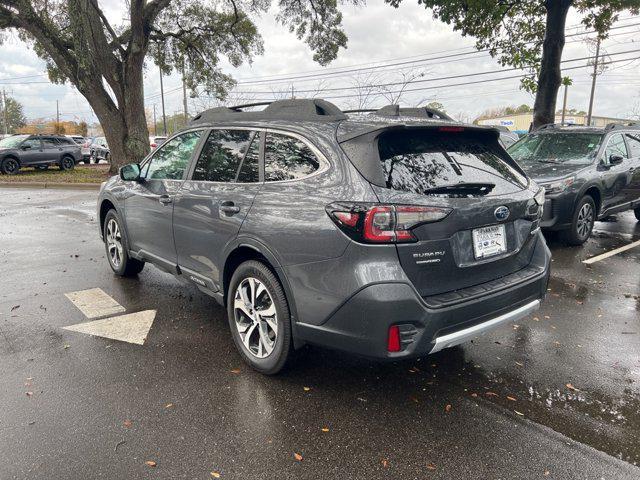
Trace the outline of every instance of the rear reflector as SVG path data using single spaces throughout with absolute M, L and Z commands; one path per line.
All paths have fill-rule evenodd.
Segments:
M 395 325 L 389 327 L 388 336 L 387 348 L 388 352 L 399 352 L 401 349 L 400 335 L 400 331 L 399 326 Z
M 418 241 L 410 230 L 421 224 L 439 221 L 443 219 L 451 212 L 450 208 L 423 206 L 337 203 L 326 206 L 326 211 L 339 228 L 354 240 L 365 243 L 401 243 Z

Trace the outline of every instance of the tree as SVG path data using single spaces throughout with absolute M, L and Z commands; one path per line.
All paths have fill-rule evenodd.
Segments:
M 2 125 L 0 132 L 5 133 L 13 133 L 18 129 L 22 127 L 26 124 L 26 118 L 23 112 L 23 105 L 12 97 L 6 96 L 6 106 L 0 102 L 0 125 Z M 5 115 L 5 108 L 6 110 L 6 118 Z M 6 119 L 6 126 L 5 123 L 5 117 Z
M 140 160 L 149 150 L 148 133 L 144 109 L 143 72 L 146 60 L 152 59 L 166 75 L 174 69 L 183 71 L 187 86 L 191 89 L 201 86 L 209 93 L 222 98 L 234 83 L 231 77 L 223 73 L 220 64 L 225 56 L 231 65 L 237 66 L 263 52 L 263 42 L 250 16 L 268 12 L 272 0 L 129 0 L 125 3 L 127 11 L 122 24 L 112 26 L 97 0 L 0 0 L 0 30 L 16 29 L 22 39 L 33 44 L 35 52 L 46 61 L 50 80 L 57 83 L 71 82 L 88 101 L 101 123 L 111 151 L 113 171 L 121 164 Z M 279 0 L 277 20 L 312 48 L 314 60 L 323 65 L 336 58 L 339 48 L 346 46 L 346 36 L 342 30 L 342 17 L 336 0 Z
M 573 7 L 581 16 L 584 27 L 595 29 L 599 38 L 606 38 L 611 25 L 617 20 L 621 11 L 628 10 L 635 14 L 640 13 L 640 2 L 636 0 L 485 0 L 481 1 L 459 0 L 418 0 L 419 4 L 431 9 L 434 17 L 450 25 L 464 36 L 476 37 L 476 48 L 485 49 L 502 64 L 524 69 L 526 73 L 522 80 L 522 86 L 528 91 L 536 93 L 533 124 L 534 128 L 547 123 L 553 123 L 558 90 L 561 84 L 561 61 L 565 40 L 565 28 L 568 12 Z M 384 0 L 396 8 L 403 0 Z

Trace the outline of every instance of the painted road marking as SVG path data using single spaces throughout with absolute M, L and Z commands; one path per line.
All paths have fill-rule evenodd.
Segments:
M 67 293 L 64 295 L 88 318 L 97 318 L 115 314 L 125 312 L 125 308 L 122 306 L 100 288 L 94 288 L 92 289 Z
M 610 257 L 617 254 L 633 248 L 640 245 L 640 240 L 632 243 L 618 248 L 597 256 L 588 259 L 583 261 L 582 263 L 587 264 L 591 264 L 596 262 Z
M 140 312 L 134 313 L 98 320 L 82 323 L 65 327 L 62 329 L 86 334 L 140 345 L 144 345 L 148 334 L 151 328 L 156 315 L 156 310 L 147 310 Z

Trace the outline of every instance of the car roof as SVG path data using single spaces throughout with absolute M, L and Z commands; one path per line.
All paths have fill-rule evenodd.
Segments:
M 616 131 L 620 130 L 631 131 L 636 130 L 640 131 L 640 123 L 631 122 L 627 124 L 615 123 L 611 123 L 601 127 L 595 126 L 571 125 L 548 124 L 540 127 L 532 132 L 530 133 L 547 133 L 551 134 L 556 133 L 595 133 L 604 134 L 610 131 Z
M 389 105 L 379 109 L 350 110 L 342 111 L 335 105 L 323 99 L 290 99 L 226 107 L 217 107 L 204 111 L 192 119 L 187 128 L 227 126 L 260 127 L 293 127 L 297 130 L 311 130 L 315 132 L 331 130 L 335 133 L 337 140 L 341 142 L 379 130 L 390 128 L 434 127 L 443 126 L 458 126 L 475 130 L 492 131 L 498 136 L 497 130 L 492 127 L 479 126 L 460 123 L 455 121 L 442 112 L 427 107 L 411 108 L 404 108 L 397 105 Z M 259 106 L 267 106 L 263 110 L 253 111 L 245 110 Z

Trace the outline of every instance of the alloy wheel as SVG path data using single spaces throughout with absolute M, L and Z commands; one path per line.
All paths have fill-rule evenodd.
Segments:
M 6 174 L 11 175 L 15 173 L 19 170 L 19 165 L 17 161 L 14 159 L 10 158 L 5 160 L 3 165 L 3 169 Z
M 273 299 L 265 284 L 256 278 L 250 277 L 242 280 L 236 290 L 234 297 L 234 320 L 241 340 L 246 349 L 254 356 L 258 358 L 264 358 L 270 355 L 274 349 L 276 343 L 278 332 L 277 314 Z
M 111 218 L 108 222 L 106 235 L 107 247 L 110 261 L 114 268 L 118 269 L 122 263 L 123 253 L 122 238 L 118 223 L 115 219 Z
M 578 214 L 577 222 L 576 227 L 577 232 L 580 238 L 585 238 L 590 234 L 594 220 L 594 210 L 591 204 L 585 203 L 581 208 Z
M 63 169 L 68 170 L 72 168 L 73 166 L 73 160 L 67 157 L 66 157 L 62 160 L 63 168 Z

